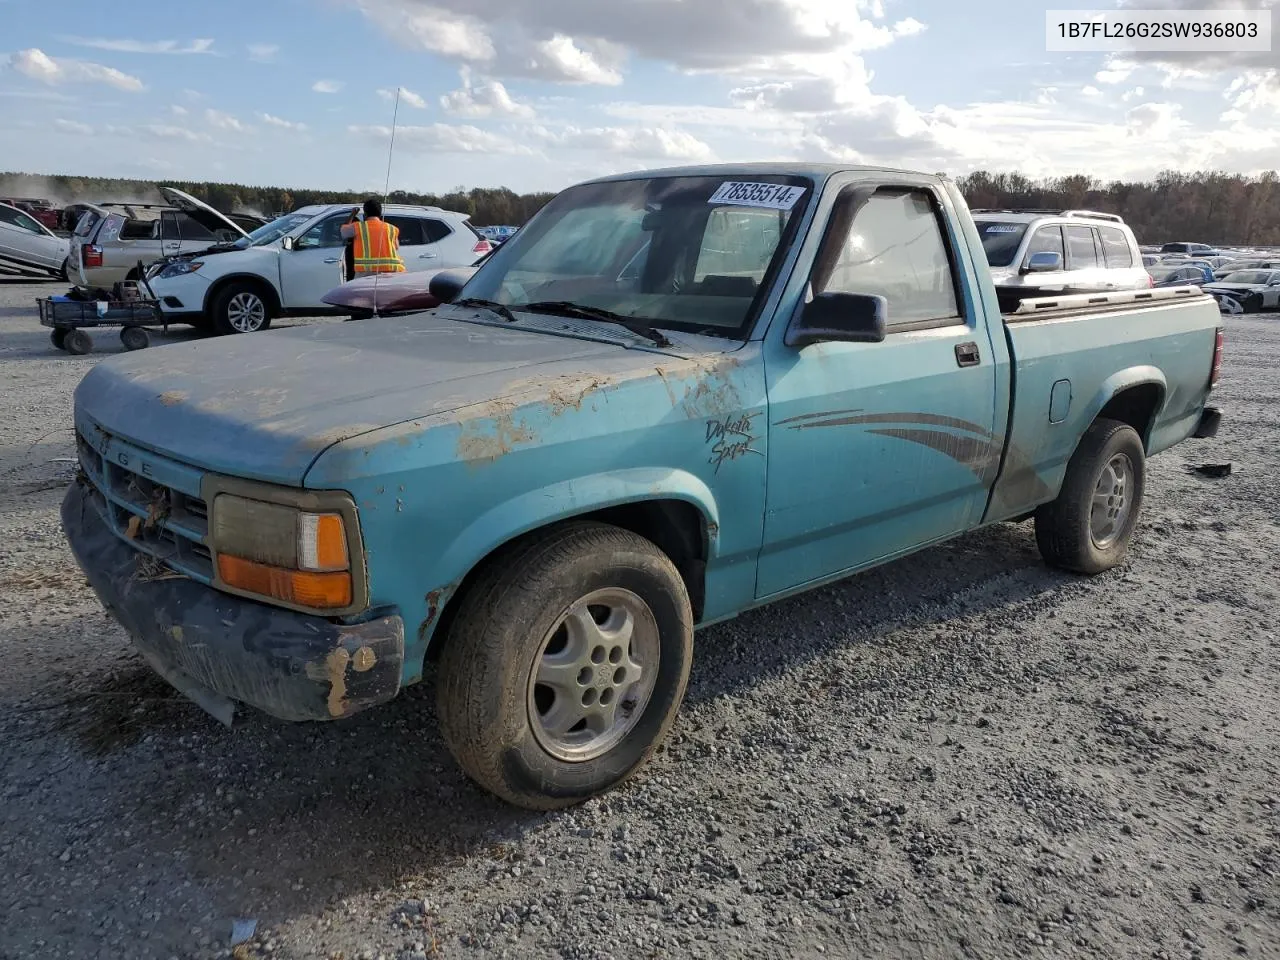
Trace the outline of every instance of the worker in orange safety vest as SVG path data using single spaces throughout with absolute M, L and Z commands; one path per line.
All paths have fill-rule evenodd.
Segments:
M 373 273 L 404 272 L 406 268 L 398 252 L 399 231 L 397 227 L 382 220 L 382 204 L 375 198 L 369 198 L 363 204 L 364 220 L 355 220 L 356 210 L 352 214 L 352 220 L 341 227 L 342 237 L 352 241 L 352 271 L 355 276 Z

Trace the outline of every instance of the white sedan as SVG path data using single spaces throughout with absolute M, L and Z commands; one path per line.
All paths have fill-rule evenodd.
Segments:
M 11 264 L 26 269 L 34 269 L 49 273 L 58 278 L 66 279 L 69 242 L 56 236 L 29 214 L 7 204 L 0 204 L 0 265 Z
M 1245 270 L 1229 274 L 1220 280 L 1202 286 L 1202 290 L 1216 296 L 1223 295 L 1237 301 L 1244 312 L 1254 312 L 1280 310 L 1280 270 Z

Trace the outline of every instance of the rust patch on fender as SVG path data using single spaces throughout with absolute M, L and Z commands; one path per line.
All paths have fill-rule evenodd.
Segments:
M 477 415 L 460 424 L 461 429 L 456 448 L 458 459 L 477 466 L 489 463 L 510 452 L 517 444 L 531 442 L 534 438 L 532 431 L 523 423 L 517 424 L 514 419 L 514 411 L 511 403 L 500 401 L 491 401 L 479 406 Z

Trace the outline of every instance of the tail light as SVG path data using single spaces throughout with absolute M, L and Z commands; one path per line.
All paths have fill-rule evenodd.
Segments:
M 1215 333 L 1215 343 L 1210 378 L 1210 388 L 1216 387 L 1219 381 L 1224 349 L 1224 332 L 1222 328 L 1218 328 Z
M 473 252 L 478 255 L 488 254 L 493 248 L 492 243 L 486 239 L 479 239 L 473 248 Z
M 83 267 L 90 268 L 101 267 L 103 264 L 103 253 L 102 248 L 93 244 L 83 244 L 81 248 L 81 263 Z
M 1149 288 L 1153 288 L 1155 284 L 1154 279 L 1152 275 L 1148 274 L 1148 284 L 1147 284 Z

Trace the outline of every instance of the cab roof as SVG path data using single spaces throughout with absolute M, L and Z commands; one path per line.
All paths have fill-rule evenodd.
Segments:
M 595 178 L 584 182 L 595 183 L 666 177 L 713 177 L 794 176 L 810 178 L 821 184 L 838 173 L 876 173 L 929 178 L 937 180 L 948 179 L 944 173 L 930 174 L 915 170 L 868 165 L 829 163 L 757 162 L 691 165 L 632 171 Z

